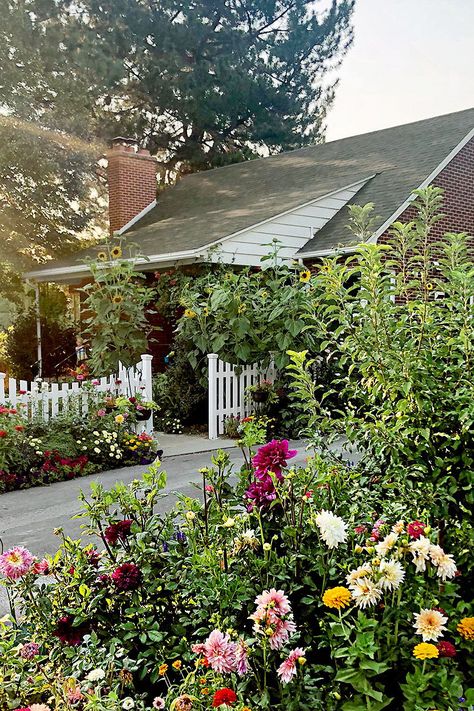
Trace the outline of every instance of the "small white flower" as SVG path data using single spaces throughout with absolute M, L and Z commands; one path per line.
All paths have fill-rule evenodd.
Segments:
M 354 584 L 349 586 L 351 590 L 354 601 L 357 606 L 363 609 L 369 606 L 375 605 L 379 601 L 382 595 L 381 589 L 372 581 L 367 578 L 358 579 Z
M 412 541 L 409 545 L 410 552 L 412 553 L 413 559 L 417 572 L 424 572 L 426 569 L 426 563 L 429 559 L 430 551 L 432 545 L 429 539 L 424 536 L 419 536 L 421 537 L 417 540 Z
M 87 674 L 86 679 L 89 681 L 94 682 L 99 681 L 105 678 L 105 674 L 104 670 L 100 668 L 97 668 L 92 670 Z
M 452 555 L 444 553 L 439 557 L 436 564 L 437 568 L 437 576 L 444 581 L 448 578 L 453 578 L 457 571 L 457 566 Z
M 94 452 L 99 454 L 100 453 L 100 449 L 98 447 L 94 447 L 94 451 L 93 449 Z
M 134 700 L 130 697 L 127 697 L 123 702 L 121 707 L 127 711 L 131 709 L 135 708 L 135 704 Z
M 405 577 L 405 571 L 400 562 L 392 559 L 388 560 L 382 560 L 379 569 L 381 576 L 378 583 L 383 590 L 389 590 L 389 591 L 398 589 Z
M 443 615 L 439 611 L 431 609 L 421 609 L 420 613 L 414 613 L 415 621 L 414 626 L 416 633 L 421 635 L 424 642 L 431 641 L 436 641 L 443 635 L 443 631 L 447 630 L 445 624 L 449 619 Z
M 100 436 L 98 431 L 93 431 L 93 435 L 97 437 Z
M 378 555 L 382 556 L 386 556 L 389 551 L 393 548 L 396 543 L 398 539 L 398 533 L 392 532 L 386 536 L 386 537 L 375 546 L 375 549 Z
M 339 544 L 345 542 L 347 537 L 347 525 L 342 519 L 331 512 L 323 510 L 316 516 L 315 520 L 320 532 L 322 538 L 326 544 L 330 549 L 337 548 Z

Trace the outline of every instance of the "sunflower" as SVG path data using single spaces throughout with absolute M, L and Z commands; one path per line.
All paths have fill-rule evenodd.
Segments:
M 107 261 L 107 256 L 106 252 L 102 251 L 100 252 L 99 252 L 97 256 L 99 260 L 103 262 Z
M 310 270 L 306 269 L 301 272 L 300 271 L 299 280 L 302 283 L 307 283 L 311 278 L 311 274 Z
M 191 309 L 187 308 L 184 312 L 184 316 L 187 318 L 195 318 L 196 316 L 196 312 Z
M 122 255 L 122 251 L 121 247 L 117 245 L 118 246 L 113 247 L 110 253 L 112 258 L 117 259 L 119 259 Z
M 117 294 L 113 296 L 112 300 L 114 304 L 119 304 L 123 302 L 123 297 L 119 294 Z

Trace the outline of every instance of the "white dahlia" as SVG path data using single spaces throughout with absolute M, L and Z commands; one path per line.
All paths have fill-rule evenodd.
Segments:
M 421 609 L 420 613 L 414 613 L 415 621 L 414 626 L 416 633 L 421 635 L 424 642 L 431 641 L 436 641 L 442 636 L 444 631 L 447 629 L 445 623 L 449 620 L 440 612 L 433 609 Z
M 379 585 L 384 590 L 389 590 L 389 591 L 398 589 L 405 577 L 405 571 L 400 562 L 392 559 L 388 560 L 382 560 L 379 569 L 380 574 Z
M 386 536 L 383 540 L 376 544 L 375 549 L 378 555 L 382 556 L 386 556 L 395 545 L 399 537 L 397 533 L 393 532 Z
M 355 604 L 357 606 L 363 609 L 376 604 L 382 596 L 381 589 L 372 581 L 367 578 L 361 578 L 354 583 L 350 587 Z
M 345 542 L 347 538 L 347 525 L 343 520 L 343 519 L 329 511 L 322 510 L 318 515 L 317 513 L 315 520 L 320 532 L 322 538 L 326 544 L 330 549 L 337 548 L 339 544 Z

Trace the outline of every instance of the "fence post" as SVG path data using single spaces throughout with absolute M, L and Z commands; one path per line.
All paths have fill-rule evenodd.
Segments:
M 6 373 L 2 372 L 0 372 L 0 404 L 4 405 L 5 403 L 5 383 Z
M 217 407 L 217 364 L 218 354 L 208 354 L 208 416 L 209 420 L 208 431 L 208 438 L 211 440 L 218 438 Z
M 153 400 L 152 366 L 152 362 L 153 356 L 148 354 L 141 355 L 142 367 L 142 377 L 145 387 L 145 398 L 148 402 Z M 153 410 L 150 417 L 146 422 L 145 429 L 148 434 L 152 434 L 153 430 Z

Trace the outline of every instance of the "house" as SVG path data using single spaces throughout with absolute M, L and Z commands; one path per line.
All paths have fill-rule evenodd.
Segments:
M 309 263 L 323 256 L 353 250 L 354 238 L 347 228 L 349 204 L 375 203 L 378 218 L 371 240 L 385 239 L 390 224 L 409 215 L 412 190 L 432 183 L 445 189 L 444 219 L 437 226 L 433 238 L 446 231 L 466 231 L 474 236 L 474 108 L 416 122 L 185 176 L 179 182 L 156 197 L 156 162 L 145 149 L 137 149 L 128 139 L 116 139 L 108 154 L 109 204 L 110 230 L 132 241 L 148 259 L 139 268 L 151 272 L 177 264 L 189 264 L 217 259 L 231 264 L 257 266 L 273 238 L 280 240 L 284 257 Z M 78 284 L 88 276 L 88 268 L 81 259 L 95 252 L 93 247 L 64 259 L 46 263 L 25 275 L 30 280 Z
M 347 228 L 349 204 L 374 202 L 378 217 L 370 241 L 386 240 L 390 226 L 396 219 L 411 219 L 412 190 L 432 183 L 445 189 L 444 210 L 445 218 L 436 224 L 431 236 L 436 240 L 446 231 L 464 231 L 474 236 L 474 108 L 416 122 L 185 176 L 174 186 L 156 196 L 156 162 L 145 149 L 137 149 L 133 141 L 121 138 L 115 140 L 108 154 L 109 207 L 110 231 L 137 245 L 140 252 L 148 258 L 138 264 L 142 271 L 152 273 L 171 266 L 200 263 L 217 259 L 232 265 L 258 266 L 274 237 L 281 242 L 280 256 L 310 265 L 324 256 L 353 251 L 355 238 Z M 49 262 L 24 275 L 35 282 L 52 281 L 70 285 L 73 289 L 87 281 L 89 270 L 82 260 L 100 249 L 96 246 L 65 259 Z

